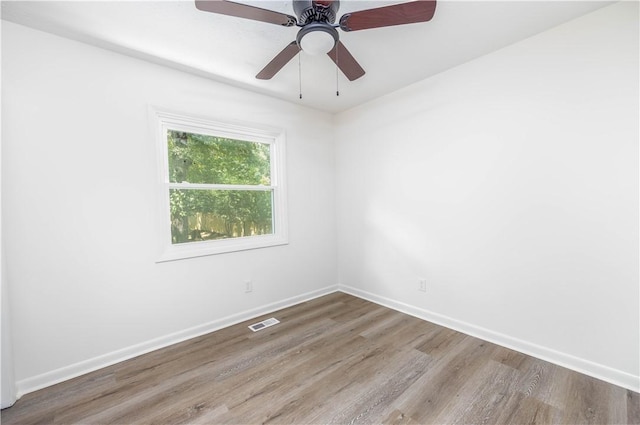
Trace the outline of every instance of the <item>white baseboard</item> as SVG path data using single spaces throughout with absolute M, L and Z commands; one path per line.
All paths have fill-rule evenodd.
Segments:
M 256 317 L 338 291 L 338 286 L 334 285 L 325 288 L 289 298 L 263 306 L 235 314 L 200 325 L 174 333 L 118 350 L 19 381 L 16 384 L 17 398 L 29 393 L 120 362 L 162 348 L 224 328 Z
M 165 347 L 221 329 L 259 316 L 335 292 L 340 291 L 419 318 L 541 359 L 640 393 L 640 377 L 545 347 L 512 337 L 487 329 L 426 310 L 398 301 L 345 285 L 334 285 L 322 289 L 303 294 L 239 313 L 122 349 L 16 382 L 17 397 L 76 377 L 135 357 Z
M 640 377 L 584 359 L 493 331 L 404 303 L 352 287 L 344 285 L 339 285 L 339 291 L 349 294 L 410 315 L 496 344 L 558 365 L 636 392 L 640 392 Z

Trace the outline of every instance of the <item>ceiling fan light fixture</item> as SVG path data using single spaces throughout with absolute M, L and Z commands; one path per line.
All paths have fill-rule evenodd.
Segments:
M 332 50 L 335 45 L 335 40 L 327 33 L 318 31 L 307 34 L 303 37 L 300 43 L 300 46 L 303 51 L 311 55 L 318 55 L 325 54 Z
M 334 48 L 338 40 L 338 33 L 336 29 L 325 23 L 313 23 L 307 25 L 300 30 L 296 39 L 299 46 L 304 52 L 313 55 L 319 55 L 326 54 Z

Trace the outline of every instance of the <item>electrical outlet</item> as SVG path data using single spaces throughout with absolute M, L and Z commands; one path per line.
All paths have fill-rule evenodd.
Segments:
M 426 279 L 419 279 L 419 281 L 418 290 L 422 292 L 426 292 L 426 287 L 427 283 Z
M 253 291 L 253 284 L 251 280 L 246 280 L 245 283 L 245 292 L 248 293 Z

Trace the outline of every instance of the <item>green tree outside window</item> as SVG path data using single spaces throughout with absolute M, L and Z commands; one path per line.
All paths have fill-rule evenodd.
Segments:
M 271 145 L 266 143 L 237 140 L 168 129 L 167 134 L 169 180 L 172 185 L 169 191 L 171 223 L 172 244 L 273 234 L 273 194 L 271 172 Z

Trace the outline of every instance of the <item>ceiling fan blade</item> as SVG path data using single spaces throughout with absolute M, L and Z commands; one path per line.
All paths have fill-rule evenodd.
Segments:
M 366 29 L 407 24 L 430 21 L 434 15 L 436 6 L 436 0 L 418 0 L 410 2 L 377 8 L 358 11 L 343 15 L 340 19 L 340 26 L 343 31 L 356 31 Z
M 195 0 L 196 8 L 203 11 L 232 16 L 281 25 L 288 27 L 296 25 L 297 19 L 293 16 L 273 11 L 252 6 L 224 0 Z
M 330 58 L 335 62 L 338 67 L 351 82 L 361 77 L 365 74 L 364 70 L 347 49 L 339 40 L 333 50 L 327 53 Z
M 272 78 L 277 73 L 294 57 L 300 52 L 300 48 L 295 40 L 288 45 L 269 62 L 256 76 L 257 79 L 267 80 Z

